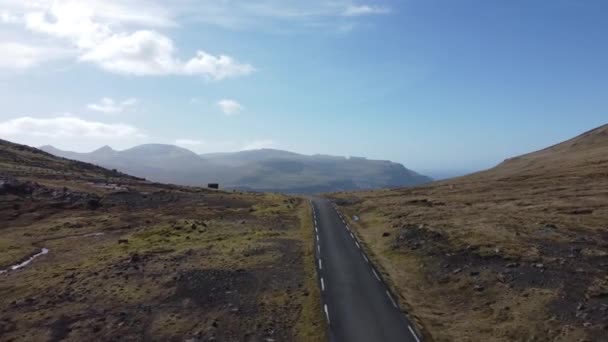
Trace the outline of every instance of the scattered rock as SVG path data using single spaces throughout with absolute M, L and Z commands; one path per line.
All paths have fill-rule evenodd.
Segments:
M 382 237 L 386 237 L 390 236 L 390 232 L 383 232 Z
M 506 282 L 506 278 L 504 274 L 502 273 L 498 273 L 496 277 L 499 282 L 504 283 Z
M 139 254 L 135 253 L 133 254 L 132 254 L 130 259 L 130 263 L 137 263 L 141 261 L 141 256 L 140 258 Z
M 576 209 L 572 211 L 571 210 L 570 214 L 575 215 L 586 215 L 594 213 L 592 209 Z

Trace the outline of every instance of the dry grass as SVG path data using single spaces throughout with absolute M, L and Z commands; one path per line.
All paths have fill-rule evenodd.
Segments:
M 320 341 L 324 333 L 319 294 L 314 278 L 314 261 L 312 257 L 312 230 L 307 220 L 309 207 L 304 200 L 275 194 L 229 193 L 151 183 L 90 166 L 58 159 L 25 147 L 2 142 L 0 152 L 0 178 L 14 183 L 9 187 L 0 186 L 0 270 L 19 262 L 44 247 L 51 251 L 24 268 L 0 275 L 0 341 L 92 340 L 100 341 L 121 340 L 262 340 L 266 339 Z
M 571 140 L 542 151 L 509 160 L 494 169 L 469 176 L 416 188 L 336 194 L 332 196 L 346 213 L 361 217 L 354 226 L 402 294 L 404 300 L 435 340 L 441 341 L 580 340 L 600 341 L 606 336 L 608 327 L 608 164 L 608 125 Z

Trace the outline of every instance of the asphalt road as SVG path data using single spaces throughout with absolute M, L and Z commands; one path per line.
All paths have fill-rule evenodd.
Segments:
M 311 202 L 315 227 L 317 270 L 322 293 L 323 307 L 329 326 L 329 341 L 334 342 L 379 342 L 384 341 L 417 342 L 421 341 L 412 328 L 411 324 L 400 310 L 394 298 L 365 254 L 350 229 L 328 200 L 313 198 Z

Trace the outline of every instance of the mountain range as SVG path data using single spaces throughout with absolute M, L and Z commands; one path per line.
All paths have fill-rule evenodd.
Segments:
M 83 153 L 60 150 L 50 145 L 39 147 L 48 153 L 65 158 L 91 163 L 158 182 L 182 185 L 203 186 L 209 183 L 219 183 L 222 188 L 293 193 L 314 193 L 349 190 L 412 186 L 430 182 L 431 178 L 419 174 L 399 164 L 390 161 L 372 160 L 360 157 L 342 157 L 323 155 L 306 155 L 274 149 L 265 149 L 226 153 L 197 154 L 187 149 L 172 145 L 154 144 L 144 144 L 122 151 L 118 151 L 106 146 L 89 153 Z

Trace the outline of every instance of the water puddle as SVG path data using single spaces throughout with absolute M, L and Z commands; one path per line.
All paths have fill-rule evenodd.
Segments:
M 49 249 L 45 248 L 42 248 L 40 252 L 31 256 L 31 257 L 24 261 L 18 264 L 16 264 L 4 270 L 0 270 L 0 274 L 9 273 L 7 272 L 12 271 L 20 269 L 28 265 L 35 259 L 41 256 L 45 255 L 49 253 Z

